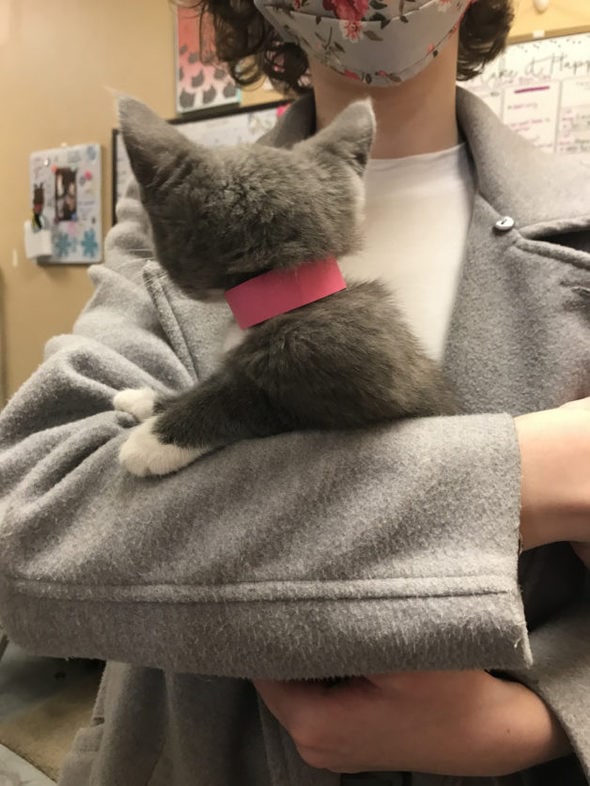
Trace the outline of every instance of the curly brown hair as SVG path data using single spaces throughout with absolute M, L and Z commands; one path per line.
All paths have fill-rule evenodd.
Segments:
M 175 5 L 196 10 L 202 27 L 202 19 L 206 17 L 213 23 L 215 52 L 217 59 L 227 65 L 236 83 L 245 87 L 258 83 L 265 75 L 280 92 L 297 95 L 309 91 L 307 55 L 297 44 L 284 42 L 279 34 L 257 10 L 251 0 L 170 0 Z M 513 0 L 474 0 L 464 15 L 461 24 L 459 34 L 458 80 L 467 80 L 479 74 L 485 65 L 504 50 L 514 16 Z

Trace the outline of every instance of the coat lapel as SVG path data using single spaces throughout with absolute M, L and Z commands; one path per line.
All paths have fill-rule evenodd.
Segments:
M 548 408 L 590 394 L 590 297 L 590 255 L 549 242 L 525 238 L 517 229 L 502 234 L 493 228 L 500 215 L 479 193 L 476 197 L 463 267 L 448 334 L 444 363 L 446 374 L 457 393 L 462 410 L 466 412 L 505 411 L 515 414 Z

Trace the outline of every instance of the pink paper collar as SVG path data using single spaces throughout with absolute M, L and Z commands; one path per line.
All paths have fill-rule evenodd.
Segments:
M 225 292 L 225 297 L 241 329 L 245 329 L 265 321 L 273 317 L 290 311 L 333 294 L 347 287 L 335 258 L 327 258 L 322 260 L 305 263 L 294 268 L 276 269 L 257 276 Z

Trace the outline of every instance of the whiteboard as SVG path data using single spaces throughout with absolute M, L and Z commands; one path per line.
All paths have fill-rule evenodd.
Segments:
M 483 74 L 465 83 L 465 87 L 481 97 L 506 124 L 543 150 L 560 154 L 585 154 L 590 160 L 590 32 L 576 35 L 551 38 L 510 45 L 502 55 L 486 67 Z

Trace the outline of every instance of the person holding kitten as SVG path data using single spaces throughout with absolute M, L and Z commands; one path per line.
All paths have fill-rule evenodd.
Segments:
M 97 291 L 70 334 L 50 341 L 44 364 L 12 399 L 1 416 L 3 518 L 0 527 L 0 617 L 10 636 L 34 653 L 107 659 L 91 725 L 80 731 L 60 776 L 59 786 L 357 786 L 581 785 L 590 783 L 590 613 L 585 592 L 590 536 L 590 316 L 590 184 L 578 160 L 543 155 L 505 127 L 479 99 L 455 85 L 502 51 L 513 15 L 509 0 L 303 0 L 204 0 L 199 8 L 214 15 L 218 53 L 244 85 L 264 74 L 301 95 L 259 145 L 273 165 L 279 150 L 320 154 L 316 177 L 329 185 L 327 155 L 347 155 L 351 169 L 361 167 L 366 198 L 363 246 L 338 261 L 346 277 L 383 281 L 429 360 L 440 365 L 456 400 L 458 414 L 404 417 L 364 428 L 297 429 L 233 441 L 225 447 L 145 473 L 123 449 L 154 415 L 154 401 L 112 406 L 122 391 L 150 389 L 164 400 L 213 379 L 224 352 L 237 341 L 226 304 L 190 298 L 156 252 L 163 242 L 148 192 L 163 180 L 181 192 L 187 174 L 163 149 L 161 167 L 138 169 L 107 240 L 106 266 L 90 270 Z M 375 121 L 369 158 L 344 146 L 339 120 L 353 102 L 370 97 Z M 316 218 L 322 207 L 303 195 L 291 213 Z M 272 193 L 258 211 L 274 238 Z M 336 169 L 356 194 L 359 174 Z M 252 417 L 248 399 L 243 401 L 243 419 Z

